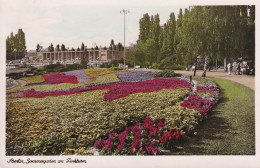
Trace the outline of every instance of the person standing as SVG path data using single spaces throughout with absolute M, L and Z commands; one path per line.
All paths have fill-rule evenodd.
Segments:
M 231 75 L 231 66 L 230 61 L 227 66 L 228 70 L 228 74 Z

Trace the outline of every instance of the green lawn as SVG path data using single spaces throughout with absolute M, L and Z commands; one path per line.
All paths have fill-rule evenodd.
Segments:
M 190 155 L 255 155 L 255 97 L 254 91 L 248 88 L 236 83 L 226 80 L 213 78 L 212 80 L 216 82 L 221 90 L 219 103 L 209 115 L 207 119 L 203 122 L 197 130 L 197 136 L 187 137 L 178 145 L 184 147 L 184 149 L 177 151 L 172 152 L 171 154 Z

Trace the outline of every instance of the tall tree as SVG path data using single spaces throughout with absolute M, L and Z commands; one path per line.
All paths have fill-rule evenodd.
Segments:
M 81 51 L 84 51 L 85 49 L 84 43 L 82 41 L 81 47 Z
M 65 45 L 63 43 L 61 46 L 61 51 L 66 51 Z
M 109 49 L 111 50 L 114 49 L 115 45 L 113 38 L 110 43 Z M 112 47 L 113 47 L 113 48 L 112 49 Z
M 41 51 L 41 50 L 43 47 L 41 45 L 37 44 L 36 49 L 37 52 Z
M 23 29 L 18 29 L 18 33 L 14 35 L 12 31 L 9 38 L 9 35 L 6 40 L 6 53 L 7 59 L 14 59 L 14 55 L 18 57 L 15 58 L 21 58 L 25 55 L 26 47 L 25 33 L 21 30 Z M 14 52 L 15 50 L 15 54 Z
M 145 42 L 150 36 L 150 26 L 151 22 L 150 21 L 150 17 L 148 13 L 147 13 L 145 14 L 144 14 L 142 19 L 140 19 L 139 24 L 139 28 L 140 32 L 139 33 L 139 37 L 138 42 Z
M 59 43 L 56 47 L 56 51 L 60 51 L 60 46 Z
M 52 43 L 51 44 L 48 48 L 48 50 L 49 52 L 53 52 L 54 51 L 54 47 Z

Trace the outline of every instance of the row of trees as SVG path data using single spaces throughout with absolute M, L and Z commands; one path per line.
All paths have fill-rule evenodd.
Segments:
M 25 33 L 24 33 L 22 29 L 18 29 L 18 33 L 16 34 L 15 35 L 12 31 L 10 35 L 10 36 L 7 37 L 6 42 L 6 54 L 7 60 L 10 60 L 19 59 L 23 57 L 25 53 L 26 47 Z
M 218 60 L 222 62 L 224 58 L 228 58 L 231 61 L 235 60 L 239 57 L 255 57 L 255 6 L 248 6 L 245 5 L 241 6 L 191 6 L 189 10 L 185 9 L 184 13 L 180 8 L 177 21 L 174 13 L 171 13 L 168 21 L 162 26 L 160 26 L 160 19 L 158 14 L 154 16 L 149 16 L 147 13 L 143 15 L 139 22 L 139 30 L 140 28 L 139 38 L 128 58 L 131 63 L 149 67 L 154 67 L 177 68 L 181 65 L 186 66 L 192 65 L 194 59 L 200 56 L 208 56 L 211 62 Z
M 65 47 L 64 43 L 63 45 L 62 43 L 61 47 L 58 43 L 54 49 L 54 47 L 52 43 L 48 46 L 48 50 L 49 52 L 60 51 L 85 51 L 83 50 L 87 49 L 87 45 L 86 47 L 82 41 L 81 48 L 74 49 L 73 47 L 70 49 Z M 112 49 L 116 51 L 123 51 L 124 49 L 123 44 L 119 42 L 118 44 L 114 44 L 114 40 L 112 38 L 109 48 L 111 51 Z M 36 49 L 37 52 L 41 51 L 44 48 L 39 44 L 37 44 Z M 95 49 L 95 50 L 99 50 L 99 48 L 96 44 Z M 101 49 L 107 50 L 107 47 L 106 46 Z M 94 50 L 93 46 L 91 49 Z

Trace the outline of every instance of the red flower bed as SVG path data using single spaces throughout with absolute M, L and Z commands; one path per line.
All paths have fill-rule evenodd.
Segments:
M 199 92 L 206 93 L 210 93 L 216 95 L 218 94 L 218 90 L 217 87 L 209 87 L 197 86 L 196 91 Z
M 183 80 L 175 79 L 165 79 L 157 78 L 155 79 L 146 81 L 134 82 L 125 82 L 108 84 L 104 85 L 92 86 L 84 88 L 74 88 L 67 90 L 42 91 L 36 91 L 33 89 L 27 90 L 21 93 L 24 93 L 19 95 L 18 96 L 26 98 L 31 97 L 38 98 L 42 98 L 48 96 L 54 96 L 67 95 L 79 93 L 84 92 L 99 90 L 109 90 L 104 96 L 105 100 L 107 101 L 111 101 L 118 98 L 127 96 L 132 93 L 149 92 L 158 91 L 162 89 L 166 89 L 185 88 L 191 88 L 191 84 L 188 82 Z
M 74 84 L 78 83 L 77 77 L 76 76 L 68 75 L 64 74 L 66 73 L 58 73 L 54 74 L 50 74 L 44 75 L 43 76 L 46 82 L 51 83 L 70 83 Z
M 212 108 L 215 103 L 213 101 L 206 99 L 204 99 L 198 96 L 194 95 L 190 95 L 188 98 L 188 100 L 183 101 L 181 104 L 182 107 L 186 107 L 190 109 L 195 109 L 199 111 L 201 115 L 205 116 Z
M 155 155 L 159 150 L 160 152 L 160 144 L 171 143 L 172 143 L 180 139 L 183 134 L 183 132 L 177 129 L 171 129 L 168 131 L 164 131 L 161 136 L 157 136 L 159 135 L 159 131 L 163 131 L 165 124 L 160 118 L 158 119 L 157 126 L 155 126 L 150 118 L 146 118 L 143 122 L 144 123 L 137 123 L 132 126 L 129 126 L 125 128 L 125 130 L 120 133 L 117 134 L 113 132 L 109 134 L 108 133 L 108 138 L 104 140 L 100 139 L 96 140 L 94 144 L 94 148 L 97 149 L 103 149 L 104 151 L 108 151 L 112 152 L 116 150 L 123 151 L 123 152 L 127 151 L 130 153 L 138 153 L 136 152 Z M 129 140 L 131 133 L 133 134 L 132 140 Z M 112 146 L 116 146 L 115 150 Z M 143 125 L 142 127 L 139 125 Z M 127 144 L 130 143 L 130 145 Z

